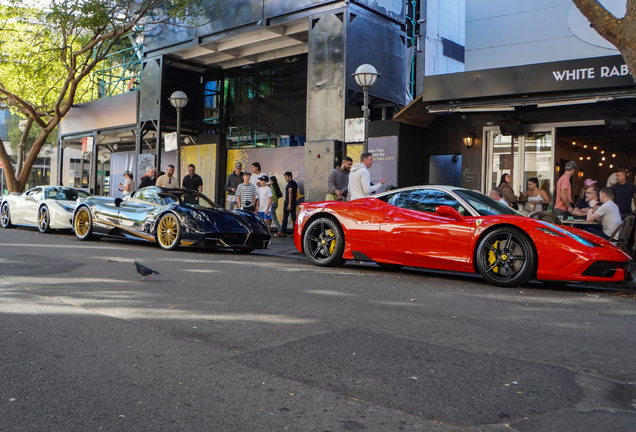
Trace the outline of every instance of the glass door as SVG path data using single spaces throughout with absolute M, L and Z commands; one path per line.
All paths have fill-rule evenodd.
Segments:
M 516 195 L 521 191 L 526 192 L 528 179 L 535 177 L 539 179 L 539 186 L 550 194 L 553 183 L 553 173 L 554 147 L 553 140 L 554 132 L 551 128 L 547 130 L 533 131 L 519 135 L 502 135 L 496 127 L 486 131 L 488 144 L 487 146 L 486 189 L 487 194 L 491 188 L 500 185 L 502 175 L 507 174 L 511 175 L 513 189 Z

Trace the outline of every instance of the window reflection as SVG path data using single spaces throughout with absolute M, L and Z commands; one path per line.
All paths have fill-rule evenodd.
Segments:
M 438 206 L 449 206 L 453 208 L 463 215 L 466 215 L 466 209 L 460 203 L 460 202 L 445 191 L 428 189 L 415 190 L 403 192 L 394 196 L 389 200 L 389 204 L 395 205 L 401 208 L 420 211 L 430 213 L 435 213 Z

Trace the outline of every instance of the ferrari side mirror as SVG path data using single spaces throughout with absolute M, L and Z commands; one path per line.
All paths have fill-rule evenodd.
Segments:
M 438 206 L 435 211 L 438 215 L 446 217 L 452 218 L 458 221 L 465 221 L 465 219 L 458 211 L 453 208 L 449 206 Z

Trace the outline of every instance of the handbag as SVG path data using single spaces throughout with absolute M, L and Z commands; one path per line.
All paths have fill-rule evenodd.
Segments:
M 534 204 L 530 202 L 526 202 L 523 207 L 523 211 L 524 210 L 527 212 L 533 212 L 534 210 L 535 204 Z
M 242 206 L 242 210 L 254 212 L 255 211 L 255 207 L 252 201 L 246 201 L 244 205 Z

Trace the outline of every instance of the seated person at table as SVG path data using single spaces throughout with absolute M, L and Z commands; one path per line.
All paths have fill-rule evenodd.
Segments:
M 595 232 L 593 233 L 603 238 L 608 239 L 622 222 L 618 206 L 613 202 L 614 192 L 612 188 L 606 187 L 600 191 L 600 200 L 602 204 L 599 208 L 596 207 L 597 201 L 590 201 L 590 208 L 588 211 L 587 220 L 591 222 L 601 220 L 602 224 L 602 232 Z
M 571 215 L 581 218 L 587 218 L 588 212 L 590 208 L 590 202 L 594 201 L 596 203 L 596 207 L 600 207 L 599 198 L 599 189 L 595 186 L 589 186 L 585 191 L 585 199 L 580 201 L 575 207 Z
M 527 184 L 527 192 L 519 198 L 525 199 L 526 202 L 523 206 L 522 213 L 529 214 L 535 211 L 543 211 L 543 203 L 549 203 L 550 200 L 546 191 L 539 188 L 539 183 L 538 178 L 534 177 L 528 179 Z
M 495 200 L 507 206 L 511 205 L 505 200 L 503 196 L 504 194 L 501 188 L 497 187 L 493 187 L 495 188 L 492 188 L 489 194 L 490 197 Z

